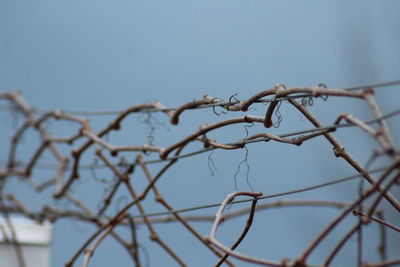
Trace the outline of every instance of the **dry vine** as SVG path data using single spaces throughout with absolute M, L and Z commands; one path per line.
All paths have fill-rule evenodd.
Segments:
M 400 202 L 391 191 L 400 184 L 400 157 L 383 116 L 374 98 L 373 88 L 330 89 L 325 86 L 288 88 L 279 84 L 273 88 L 263 91 L 243 101 L 233 96 L 227 101 L 207 95 L 200 99 L 186 103 L 177 108 L 167 108 L 158 102 L 135 105 L 121 112 L 104 128 L 97 132 L 93 131 L 88 120 L 75 114 L 57 110 L 45 112 L 39 112 L 28 105 L 18 92 L 0 92 L 0 99 L 10 102 L 14 109 L 23 115 L 23 123 L 15 132 L 11 140 L 7 160 L 0 170 L 0 211 L 7 219 L 10 213 L 18 213 L 39 222 L 46 220 L 53 222 L 65 218 L 74 218 L 94 225 L 98 228 L 76 251 L 64 266 L 75 266 L 78 258 L 83 255 L 82 266 L 88 266 L 97 249 L 105 238 L 112 237 L 127 251 L 136 266 L 143 266 L 136 233 L 136 225 L 143 224 L 150 234 L 150 239 L 155 242 L 180 266 L 187 266 L 183 258 L 162 237 L 153 226 L 158 223 L 178 223 L 216 256 L 216 267 L 224 263 L 233 266 L 232 258 L 267 266 L 309 266 L 308 259 L 320 244 L 346 217 L 354 215 L 360 218 L 333 248 L 322 264 L 327 267 L 353 235 L 362 236 L 362 228 L 371 223 L 380 224 L 382 235 L 381 246 L 381 262 L 365 263 L 362 253 L 362 238 L 358 239 L 358 266 L 386 266 L 400 264 L 400 258 L 385 259 L 385 229 L 389 228 L 400 234 L 399 224 L 387 222 L 380 207 L 384 200 L 400 213 Z M 256 205 L 257 201 L 274 196 L 264 196 L 259 192 L 237 192 L 227 195 L 215 216 L 183 216 L 169 204 L 158 189 L 158 182 L 166 171 L 182 158 L 217 149 L 232 150 L 244 148 L 249 143 L 272 141 L 299 146 L 310 139 L 323 136 L 332 147 L 334 155 L 346 161 L 370 185 L 359 193 L 359 197 L 348 203 L 313 200 L 285 200 Z M 342 211 L 304 250 L 296 259 L 275 261 L 241 253 L 236 250 L 251 228 L 256 213 L 269 208 L 281 208 L 287 206 L 310 206 L 336 207 Z M 132 114 L 161 112 L 167 116 L 173 125 L 180 124 L 182 113 L 199 108 L 212 108 L 216 115 L 242 111 L 243 116 L 222 120 L 210 125 L 203 125 L 196 131 L 166 147 L 155 146 L 151 135 L 149 144 L 131 144 L 124 146 L 113 145 L 106 138 L 112 131 L 122 131 L 122 122 Z M 373 172 L 356 160 L 334 136 L 336 129 L 350 125 L 355 126 L 374 138 L 381 149 L 378 154 L 388 156 L 392 162 L 379 177 L 374 177 Z M 116 178 L 104 199 L 99 200 L 99 210 L 90 209 L 84 202 L 73 195 L 72 185 L 81 179 L 81 173 L 84 167 L 81 161 L 82 155 L 94 151 L 95 162 L 110 170 Z M 349 114 L 342 114 L 329 126 L 324 126 L 317 117 L 307 109 L 307 105 L 312 105 L 315 98 L 327 99 L 327 97 L 341 97 L 361 100 L 367 102 L 378 128 Z M 39 192 L 49 187 L 53 188 L 53 199 L 65 199 L 78 209 L 60 209 L 47 204 L 40 210 L 32 210 L 27 203 L 23 203 L 16 195 L 8 193 L 4 186 L 11 177 L 17 177 Z M 316 128 L 279 136 L 269 133 L 267 128 L 280 126 L 272 121 L 275 113 L 280 116 L 279 107 L 284 100 L 300 112 Z M 248 136 L 234 143 L 225 143 L 207 137 L 212 131 L 236 124 L 250 124 L 262 124 L 266 131 Z M 220 223 L 248 213 L 248 219 L 244 229 L 232 246 L 226 245 L 217 239 L 216 233 Z M 45 152 L 49 152 L 57 163 L 54 178 L 38 183 L 33 174 Z M 28 162 L 21 164 L 18 151 L 22 139 L 31 131 L 37 132 L 41 143 L 32 154 Z M 54 137 L 46 128 L 46 121 L 70 121 L 77 125 L 75 133 L 68 137 Z M 131 199 L 111 215 L 106 215 L 118 192 L 123 188 L 128 191 Z M 154 201 L 162 205 L 167 212 L 161 214 L 149 214 L 143 205 L 144 201 L 150 201 L 150 191 L 155 196 Z M 191 225 L 196 221 L 214 222 L 209 235 L 203 235 Z M 253 202 L 249 207 L 239 211 L 223 214 L 228 203 Z M 262 116 L 248 114 L 250 107 L 261 102 L 269 104 Z M 134 183 L 142 177 L 134 177 L 138 168 L 143 174 L 148 184 L 140 192 Z M 136 159 L 122 163 L 113 160 L 122 152 L 132 153 Z M 184 149 L 191 142 L 203 143 L 203 149 L 183 154 Z M 132 240 L 127 240 L 115 231 L 120 227 L 128 227 L 132 232 Z M 153 175 L 147 166 L 154 163 L 164 164 L 160 171 Z M 150 153 L 159 153 L 159 159 L 146 161 L 142 155 Z M 233 201 L 238 195 L 251 197 L 241 201 Z M 60 148 L 61 144 L 70 148 L 67 154 Z M 21 267 L 25 265 L 19 251 Z M 221 113 L 216 112 L 215 107 L 224 109 Z M 302 190 L 311 190 L 317 187 L 310 187 Z M 364 205 L 367 199 L 372 205 Z M 150 116 L 145 121 L 150 124 Z M 20 251 L 17 243 L 16 250 Z

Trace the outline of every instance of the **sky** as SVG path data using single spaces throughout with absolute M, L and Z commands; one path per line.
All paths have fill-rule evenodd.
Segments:
M 3 0 L 0 4 L 0 91 L 19 90 L 28 103 L 34 107 L 49 110 L 57 108 L 68 111 L 98 111 L 121 110 L 135 104 L 158 100 L 167 106 L 175 107 L 207 94 L 225 99 L 237 93 L 238 99 L 244 99 L 277 83 L 283 83 L 288 87 L 317 85 L 322 82 L 332 89 L 400 80 L 400 22 L 398 1 L 268 1 L 264 0 L 196 1 L 189 0 L 151 1 L 122 0 L 118 1 L 66 0 L 11 1 Z M 335 158 L 325 140 L 319 139 L 303 145 L 301 149 L 272 143 L 248 146 L 248 153 L 251 187 L 267 194 L 291 189 L 351 174 L 352 170 L 342 161 Z M 235 190 L 234 173 L 246 153 L 242 150 L 229 152 L 217 151 L 211 155 L 218 169 L 213 177 L 208 167 L 209 153 L 182 160 L 160 183 L 160 187 L 176 209 L 222 201 L 225 195 Z M 277 211 L 261 215 L 249 238 L 252 242 L 240 247 L 243 251 L 279 260 L 284 257 L 295 258 L 301 251 L 305 240 L 309 242 L 317 234 L 314 230 L 327 223 L 337 213 L 323 209 L 317 211 L 310 209 L 301 212 L 291 209 L 283 214 Z M 222 120 L 208 109 L 183 113 L 180 126 L 170 126 L 166 118 L 159 114 L 152 120 L 156 127 L 155 142 L 164 147 L 198 129 L 200 124 Z M 87 225 L 67 220 L 56 224 L 52 249 L 52 266 L 61 266 L 93 230 Z M 159 225 L 159 229 L 166 239 L 176 243 L 181 253 L 191 266 L 208 266 L 215 263 L 215 259 L 189 238 L 184 229 L 173 225 Z M 373 118 L 364 103 L 330 98 L 326 103 L 320 100 L 310 109 L 320 115 L 322 123 L 331 124 L 340 113 L 349 112 L 363 119 Z M 364 164 L 375 146 L 372 139 L 359 131 L 348 129 L 336 134 Z M 123 131 L 110 137 L 116 144 L 146 143 L 148 127 L 141 116 L 128 120 Z M 92 266 L 128 265 L 130 260 L 125 251 L 112 241 L 106 241 L 94 256 Z M 310 128 L 309 124 L 287 105 L 282 105 L 283 120 L 280 127 L 271 131 L 276 134 Z M 142 247 L 150 253 L 150 266 L 175 266 L 169 257 L 147 239 L 148 232 L 141 226 Z M 357 182 L 337 189 L 325 190 L 297 197 L 349 200 L 353 198 Z M 376 97 L 384 113 L 398 109 L 399 85 L 377 90 Z M 87 173 L 75 193 L 94 206 L 103 192 Z M 247 133 L 243 127 L 215 134 L 223 142 L 237 141 Z M 112 120 L 113 116 L 98 116 L 89 118 L 95 129 L 99 129 Z M 250 190 L 243 167 L 236 180 L 240 190 Z M 229 240 L 231 232 L 242 226 L 242 221 L 227 225 L 220 237 Z M 399 120 L 393 119 L 388 122 L 397 143 L 400 137 Z M 72 132 L 70 125 L 49 125 L 55 133 Z M 353 255 L 349 248 L 334 262 L 339 266 Z M 210 224 L 196 223 L 196 227 L 205 235 L 209 230 Z M 392 237 L 392 253 L 399 248 L 400 238 Z M 24 196 L 35 205 L 41 203 L 35 195 Z M 9 188 L 18 192 L 29 192 L 12 183 Z M 150 211 L 161 211 L 161 206 L 149 204 Z M 28 152 L 34 145 L 27 140 L 24 146 Z M 261 105 L 253 114 L 263 114 L 265 108 Z M 300 218 L 304 220 L 296 226 L 292 223 Z M 318 262 L 320 255 L 314 255 L 312 260 Z M 88 194 L 87 188 L 93 188 L 93 194 Z M 216 209 L 203 211 L 214 214 Z M 271 223 L 271 227 L 265 227 L 265 222 Z M 2 119 L 8 114 L 2 111 Z M 45 175 L 39 170 L 36 175 Z M 92 153 L 86 158 L 90 162 Z

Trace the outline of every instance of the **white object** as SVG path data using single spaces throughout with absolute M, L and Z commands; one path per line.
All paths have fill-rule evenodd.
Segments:
M 16 245 L 12 242 L 14 234 L 16 239 L 18 242 L 23 259 L 26 267 L 50 267 L 50 256 L 49 245 L 51 244 L 52 236 L 52 226 L 50 223 L 46 222 L 39 224 L 31 220 L 21 217 L 9 217 L 12 227 L 11 229 L 5 218 L 0 216 L 0 267 L 21 267 L 20 261 L 18 257 Z

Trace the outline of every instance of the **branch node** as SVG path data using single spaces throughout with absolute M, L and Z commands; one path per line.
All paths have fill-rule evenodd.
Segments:
M 337 157 L 342 157 L 346 154 L 345 149 L 346 148 L 342 147 L 335 146 L 333 149 L 334 155 Z

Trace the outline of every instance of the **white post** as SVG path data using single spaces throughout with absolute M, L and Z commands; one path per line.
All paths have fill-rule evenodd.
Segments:
M 26 218 L 18 217 L 10 217 L 9 221 L 5 220 L 5 218 L 0 216 L 0 266 L 15 267 L 50 267 L 50 253 L 49 248 L 52 237 L 52 225 L 47 222 L 40 224 Z M 18 245 L 14 244 L 17 240 Z M 9 222 L 11 222 L 11 228 L 9 223 Z

